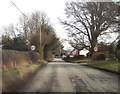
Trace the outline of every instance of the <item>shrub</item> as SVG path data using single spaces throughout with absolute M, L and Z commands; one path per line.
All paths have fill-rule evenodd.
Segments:
M 24 51 L 28 51 L 29 49 L 28 50 L 28 45 L 26 43 L 24 38 L 20 37 L 21 36 L 11 39 L 11 38 L 6 36 L 2 36 L 2 45 L 3 45 L 2 49 L 11 50 Z
M 71 57 L 69 55 L 66 57 L 62 59 L 66 62 L 70 62 Z
M 76 55 L 75 54 L 74 59 L 80 59 L 84 58 L 84 55 Z
M 36 62 L 40 60 L 40 55 L 38 53 L 34 52 L 27 52 L 29 51 L 25 52 L 27 51 L 22 51 L 8 50 L 2 50 L 2 64 L 4 69 L 5 67 L 8 68 L 15 67 L 19 65 L 19 64 L 26 63 Z
M 105 58 L 108 58 L 108 60 L 114 60 L 115 59 L 115 55 L 113 54 L 109 54 L 105 56 L 107 57 Z
M 117 58 L 120 62 L 120 50 L 118 50 L 117 53 Z
M 38 61 L 40 59 L 40 55 L 39 54 L 32 51 L 30 51 L 29 54 L 30 60 L 34 62 Z
M 71 62 L 75 60 L 79 60 L 84 58 L 84 55 L 75 55 L 74 57 L 70 57 L 69 55 L 66 57 L 62 59 L 67 62 Z
M 88 52 L 86 57 L 89 58 L 90 58 L 90 52 Z
M 105 54 L 104 54 L 100 52 L 98 54 L 94 54 L 93 59 L 94 60 L 105 60 L 106 58 Z
M 119 53 L 120 47 L 120 40 L 119 40 L 116 47 L 115 54 L 116 58 L 119 58 L 120 57 Z

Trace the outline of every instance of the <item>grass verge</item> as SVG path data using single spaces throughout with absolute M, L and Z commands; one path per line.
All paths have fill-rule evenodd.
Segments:
M 31 64 L 25 63 L 23 64 L 13 68 L 9 69 L 2 70 L 2 91 L 5 92 L 12 92 L 10 91 L 14 92 L 15 91 L 21 86 L 34 74 L 37 69 L 38 71 L 38 69 L 41 65 L 43 63 L 39 62 L 36 62 Z
M 90 62 L 92 60 L 86 59 L 83 59 L 79 60 L 75 60 L 72 62 L 77 63 L 81 63 Z
M 119 72 L 120 67 L 119 63 L 120 65 L 120 61 L 95 61 L 97 62 L 93 62 L 86 64 L 89 66 L 95 67 L 96 68 L 105 69 L 110 71 Z

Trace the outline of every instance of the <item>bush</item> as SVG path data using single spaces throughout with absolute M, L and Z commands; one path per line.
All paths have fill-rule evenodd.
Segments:
M 75 55 L 74 57 L 70 57 L 69 55 L 66 57 L 62 59 L 67 62 L 71 62 L 75 60 L 79 60 L 84 58 L 84 55 Z
M 32 51 L 30 51 L 29 54 L 30 60 L 34 62 L 37 62 L 40 58 L 40 57 L 39 53 L 36 53 Z
M 84 55 L 76 55 L 75 54 L 74 59 L 80 59 L 84 58 Z
M 97 53 L 99 54 L 95 54 L 94 53 L 93 60 L 105 60 L 106 58 L 105 54 L 101 53 Z
M 71 57 L 69 55 L 66 57 L 62 59 L 66 62 L 70 62 L 71 61 Z
M 12 40 L 9 36 L 7 39 L 7 36 L 2 36 L 2 45 L 3 45 L 2 49 L 11 50 L 24 51 L 28 51 L 29 49 L 28 50 L 28 45 L 26 43 L 24 38 L 20 37 L 12 38 Z
M 7 67 L 5 68 L 10 68 L 15 67 L 21 64 L 26 63 L 36 62 L 40 60 L 40 56 L 39 53 L 33 52 L 27 52 L 29 51 L 25 52 L 27 51 L 22 51 L 8 50 L 2 50 L 2 64 L 3 68 Z
M 106 55 L 106 58 L 109 60 L 114 60 L 115 59 L 115 55 L 113 54 L 110 54 Z
M 120 50 L 118 50 L 117 53 L 117 58 L 120 62 Z

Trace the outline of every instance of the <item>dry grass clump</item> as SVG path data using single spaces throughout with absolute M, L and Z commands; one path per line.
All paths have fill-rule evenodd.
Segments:
M 40 59 L 40 55 L 38 53 L 32 52 L 23 52 L 12 50 L 3 50 L 2 53 L 2 68 L 4 69 L 9 68 L 7 69 L 14 67 L 15 67 L 22 64 L 24 62 L 26 62 L 30 64 L 30 63 L 39 61 Z
M 5 92 L 14 92 L 15 91 L 22 85 L 31 77 L 29 76 L 32 76 L 35 71 L 40 67 L 41 63 L 37 63 L 31 64 L 23 63 L 23 64 L 13 68 L 5 70 L 2 71 L 2 91 Z
M 31 52 L 33 51 L 29 52 L 24 52 L 12 50 L 2 50 L 2 91 L 5 92 L 12 92 L 10 91 L 14 92 L 16 90 L 22 85 L 30 78 L 31 78 L 30 76 L 34 74 L 37 69 L 38 69 L 41 64 L 41 63 L 37 61 L 40 61 L 40 57 L 39 53 Z

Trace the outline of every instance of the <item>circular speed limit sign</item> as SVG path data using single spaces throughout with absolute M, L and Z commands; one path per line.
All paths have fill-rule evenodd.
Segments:
M 98 47 L 94 47 L 94 51 L 97 52 L 98 51 Z
M 32 51 L 36 49 L 35 45 L 31 45 L 31 49 Z

